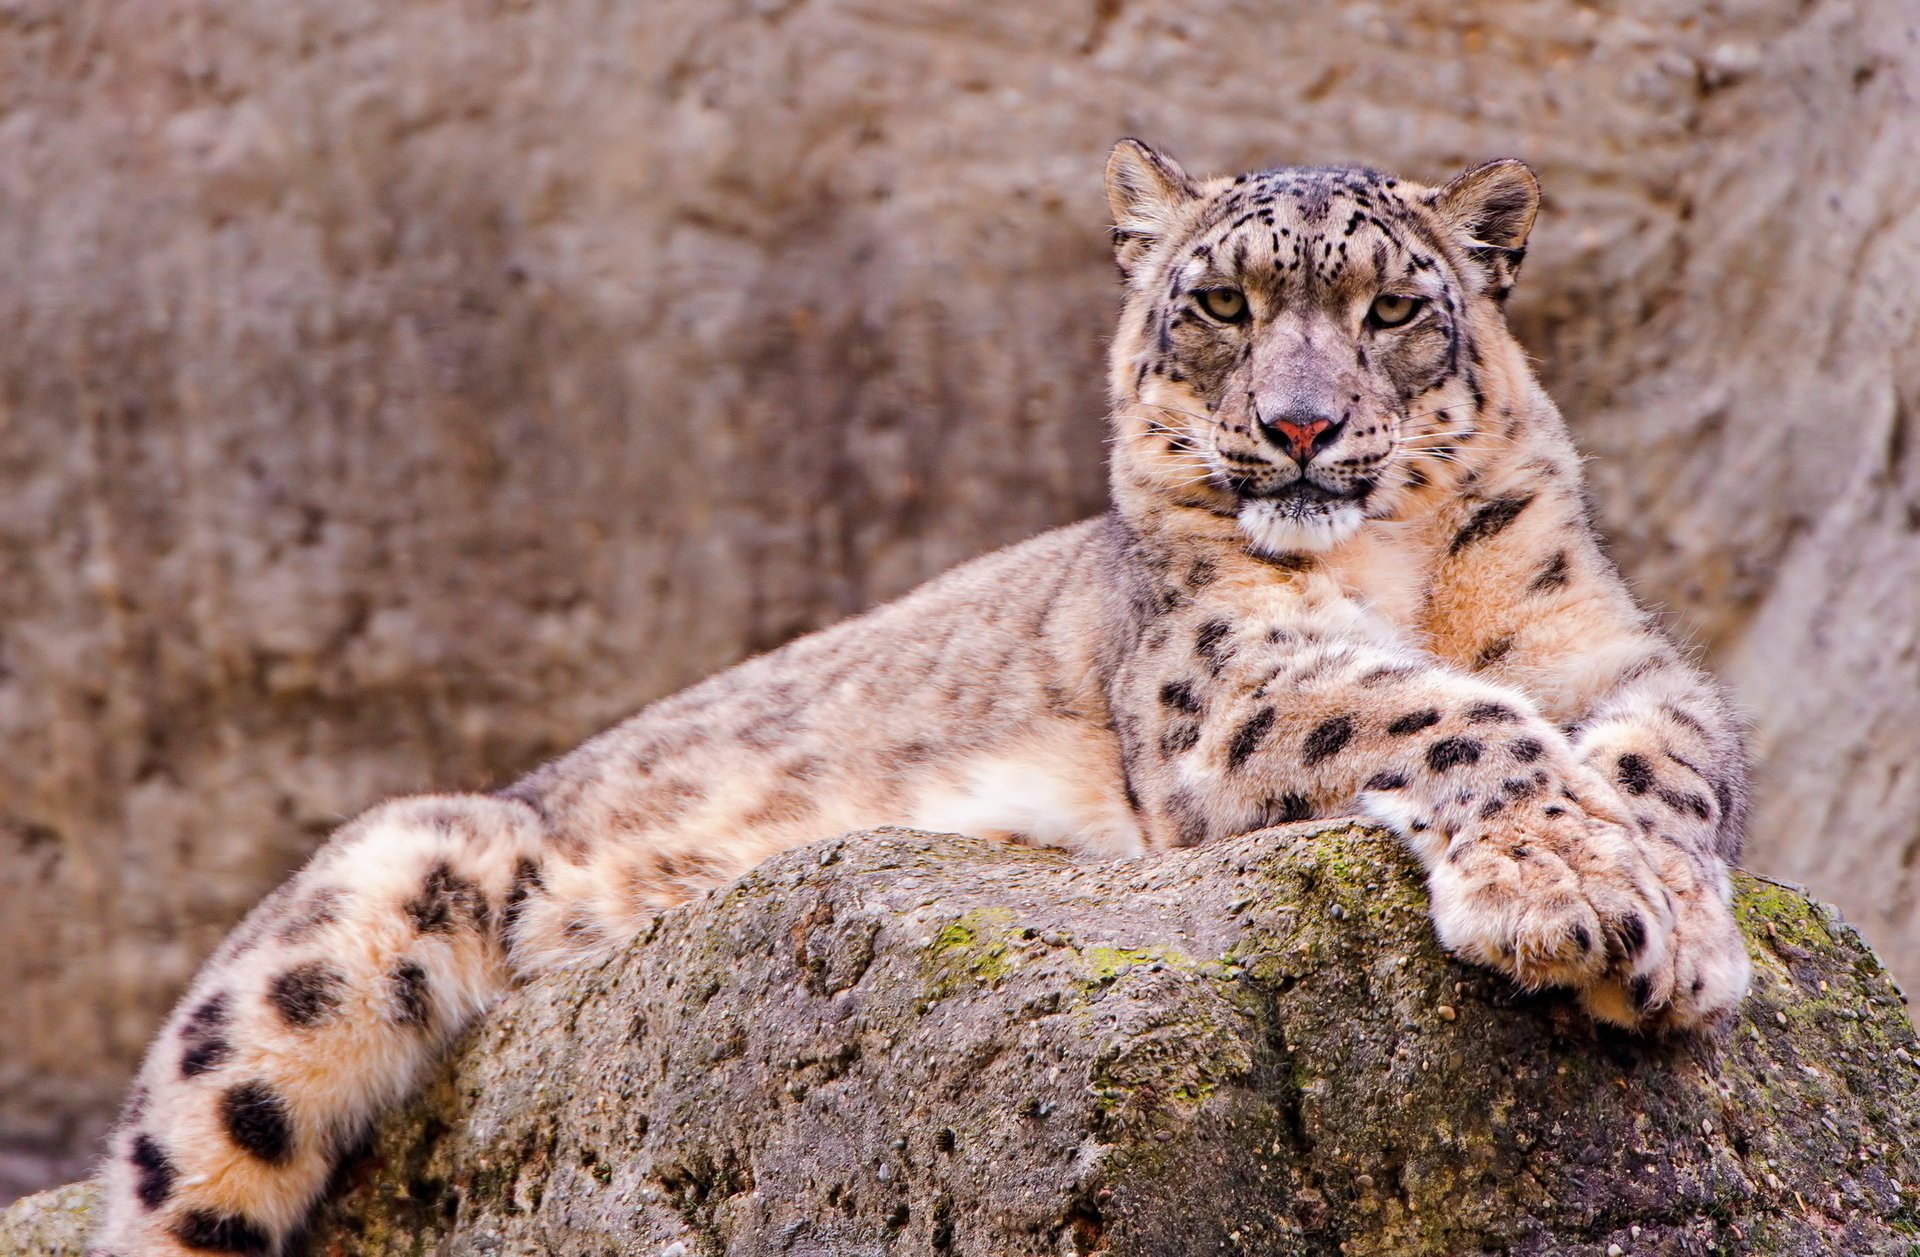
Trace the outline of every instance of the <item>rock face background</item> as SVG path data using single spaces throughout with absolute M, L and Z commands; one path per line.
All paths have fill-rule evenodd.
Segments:
M 313 6 L 0 0 L 0 794 L 0 1195 L 77 1172 L 151 1026 L 216 936 L 343 816 L 397 790 L 494 782 L 715 667 L 900 591 L 962 557 L 1094 510 L 1101 498 L 1100 355 L 1112 298 L 1098 166 L 1116 133 L 1144 133 L 1200 169 L 1356 158 L 1429 179 L 1491 154 L 1519 154 L 1539 167 L 1550 198 L 1514 311 L 1589 450 L 1603 513 L 1628 573 L 1736 682 L 1755 715 L 1764 774 L 1750 861 L 1836 898 L 1911 983 L 1920 970 L 1920 191 L 1920 20 L 1902 0 L 1792 0 L 1589 7 L 1573 0 L 1246 5 L 1220 0 L 1103 0 L 988 7 L 956 0 L 348 1 Z

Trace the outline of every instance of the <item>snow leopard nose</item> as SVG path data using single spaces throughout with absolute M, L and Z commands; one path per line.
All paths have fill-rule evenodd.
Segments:
M 1326 411 L 1301 407 L 1292 409 L 1272 418 L 1259 418 L 1258 425 L 1263 435 L 1303 467 L 1316 455 L 1336 442 L 1345 424 Z

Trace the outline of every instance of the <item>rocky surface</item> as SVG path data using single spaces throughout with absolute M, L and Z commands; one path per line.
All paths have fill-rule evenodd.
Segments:
M 51 1190 L 19 1200 L 0 1213 L 0 1253 L 8 1257 L 78 1257 L 82 1252 L 91 1210 L 96 1207 L 99 1192 L 93 1183 L 83 1182 Z
M 1779 884 L 1743 877 L 1739 908 L 1756 962 L 1756 990 L 1736 1020 L 1709 1037 L 1660 1044 L 1594 1028 L 1565 997 L 1524 994 L 1437 951 L 1412 864 L 1384 834 L 1321 821 L 1146 860 L 1078 866 L 1059 855 L 903 831 L 861 835 L 794 852 L 662 919 L 652 936 L 604 967 L 550 977 L 513 995 L 437 1081 L 348 1168 L 305 1249 L 312 1257 L 432 1252 L 592 1254 L 970 1254 L 982 1257 L 1196 1254 L 1599 1254 L 1909 1254 L 1920 1229 L 1920 1073 L 1914 1031 L 1886 969 L 1833 914 Z M 0 1253 L 72 1254 L 84 1188 L 0 1217 Z
M 1913 7 L 1901 0 L 1751 0 L 1737 5 L 1508 0 L 1360 3 L 1097 0 L 983 6 L 958 0 L 335 1 L 322 5 L 0 0 L 0 839 L 0 985 L 12 1002 L 0 1060 L 0 1194 L 77 1172 L 154 1023 L 216 937 L 343 816 L 398 790 L 494 782 L 718 665 L 899 591 L 964 556 L 1094 509 L 1101 495 L 1099 355 L 1113 297 L 1097 171 L 1115 134 L 1141 132 L 1201 169 L 1356 158 L 1428 178 L 1501 152 L 1534 161 L 1549 193 L 1515 315 L 1590 450 L 1603 515 L 1630 576 L 1734 679 L 1756 716 L 1763 761 L 1753 860 L 1837 898 L 1911 982 L 1920 971 L 1920 379 L 1920 116 Z

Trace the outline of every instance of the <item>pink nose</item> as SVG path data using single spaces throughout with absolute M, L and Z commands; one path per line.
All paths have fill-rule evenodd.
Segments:
M 1332 425 L 1325 419 L 1318 419 L 1305 423 L 1297 423 L 1284 419 L 1274 419 L 1269 426 L 1283 438 L 1287 450 L 1296 461 L 1304 465 L 1315 452 L 1315 440 Z

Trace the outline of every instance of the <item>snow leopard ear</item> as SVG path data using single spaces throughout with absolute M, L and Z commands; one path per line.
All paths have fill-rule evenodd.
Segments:
M 1168 230 L 1176 214 L 1200 195 L 1194 182 L 1174 160 L 1138 139 L 1124 138 L 1116 143 L 1105 166 L 1106 191 L 1113 216 L 1112 236 L 1116 259 L 1123 275 L 1130 275 L 1141 259 Z
M 1501 158 L 1462 173 L 1432 195 L 1429 202 L 1459 244 L 1487 276 L 1487 291 L 1498 301 L 1505 301 L 1526 253 L 1526 242 L 1538 210 L 1541 190 L 1532 169 L 1522 161 Z

